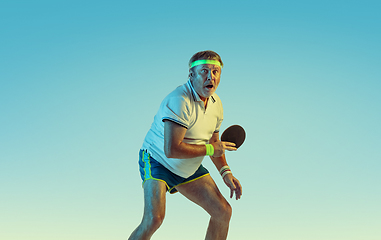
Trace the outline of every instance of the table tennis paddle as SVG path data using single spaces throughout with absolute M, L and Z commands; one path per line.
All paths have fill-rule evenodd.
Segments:
M 236 144 L 236 146 L 234 146 L 238 149 L 243 143 L 245 139 L 246 135 L 245 131 L 241 126 L 237 125 L 233 125 L 229 127 L 222 133 L 221 137 L 221 141 L 232 142 Z

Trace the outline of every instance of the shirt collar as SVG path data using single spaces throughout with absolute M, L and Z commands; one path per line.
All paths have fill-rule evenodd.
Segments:
M 192 91 L 192 96 L 193 94 L 194 101 L 202 101 L 198 94 L 194 88 L 190 80 L 190 78 L 187 83 Z M 214 97 L 212 95 L 210 98 L 213 103 L 216 101 Z

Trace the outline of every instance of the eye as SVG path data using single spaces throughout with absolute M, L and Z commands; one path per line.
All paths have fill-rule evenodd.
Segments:
M 203 69 L 202 68 L 201 73 L 207 73 L 209 71 L 207 69 Z
M 218 70 L 214 70 L 213 73 L 215 75 L 216 75 L 220 72 Z

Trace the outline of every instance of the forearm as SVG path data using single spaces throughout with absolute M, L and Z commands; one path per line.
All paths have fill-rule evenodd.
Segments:
M 225 157 L 225 154 L 224 154 L 220 157 L 210 157 L 211 159 L 218 171 L 220 171 L 220 170 L 223 166 L 227 166 L 228 165 Z
M 222 168 L 222 167 L 227 165 L 227 163 L 226 158 L 224 153 L 222 156 L 218 157 L 210 157 L 212 161 L 216 167 L 218 171 Z M 219 134 L 220 133 L 216 132 L 215 133 L 210 140 L 209 143 L 213 144 L 214 143 L 219 141 Z
M 206 147 L 205 145 L 201 145 L 189 144 L 182 142 L 181 141 L 178 145 L 174 146 L 168 146 L 166 149 L 166 156 L 169 158 L 175 158 L 182 159 L 193 158 L 203 156 L 207 155 L 206 154 Z

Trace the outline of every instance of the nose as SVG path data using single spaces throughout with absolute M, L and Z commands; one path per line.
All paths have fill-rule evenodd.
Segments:
M 207 80 L 212 80 L 212 73 L 213 72 L 209 71 L 207 76 Z

